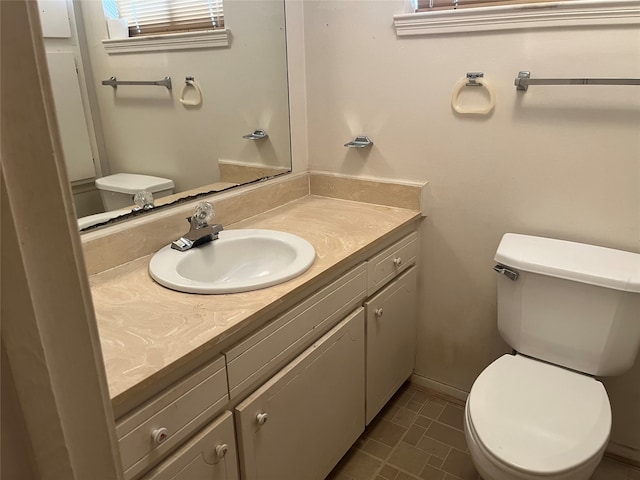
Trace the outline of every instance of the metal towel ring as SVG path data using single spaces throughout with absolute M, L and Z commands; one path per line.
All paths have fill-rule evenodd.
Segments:
M 193 76 L 189 76 L 185 78 L 185 83 L 182 88 L 180 97 L 180 101 L 183 105 L 190 106 L 199 106 L 202 102 L 202 93 L 200 89 Z M 191 87 L 196 90 L 196 98 L 193 100 L 185 100 L 185 96 L 186 90 Z

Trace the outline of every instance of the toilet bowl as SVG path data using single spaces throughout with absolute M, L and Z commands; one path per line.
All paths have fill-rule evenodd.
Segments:
M 476 379 L 468 396 L 464 419 L 464 430 L 473 462 L 484 480 L 588 480 L 603 456 L 611 429 L 611 409 L 605 387 L 594 376 L 619 375 L 633 366 L 640 345 L 640 323 L 636 320 L 640 307 L 640 254 L 553 239 L 505 233 L 496 252 L 498 279 L 498 330 L 506 342 L 514 348 L 514 354 L 502 356 L 489 365 Z
M 465 436 L 476 467 L 485 480 L 581 480 L 589 478 L 602 458 L 608 441 L 611 424 L 611 411 L 608 397 L 603 385 L 592 377 L 516 354 L 502 356 L 483 371 L 474 384 L 465 407 Z

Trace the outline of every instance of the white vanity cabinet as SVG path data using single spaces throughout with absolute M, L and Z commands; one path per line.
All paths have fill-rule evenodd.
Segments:
M 227 378 L 224 357 L 219 356 L 207 365 L 116 422 L 116 429 L 125 479 L 133 478 L 156 463 L 201 427 L 223 408 L 228 401 Z
M 366 425 L 370 423 L 375 416 L 412 373 L 415 359 L 416 337 L 416 320 L 417 310 L 416 267 L 412 267 L 397 279 L 381 290 L 365 303 L 366 317 Z
M 147 474 L 143 480 L 239 480 L 235 434 L 232 413 L 227 411 L 206 427 L 158 467 Z
M 247 480 L 321 479 L 326 476 L 364 430 L 364 310 L 360 308 L 332 329 L 238 406 L 235 411 L 238 432 L 242 479 Z
M 251 392 L 251 388 L 262 383 L 284 366 L 307 347 L 334 326 L 357 307 L 361 305 L 366 296 L 366 265 L 362 263 L 283 314 L 273 320 L 256 332 L 224 352 L 226 358 L 230 397 L 233 399 Z
M 287 310 L 222 350 L 219 356 L 117 422 L 116 426 L 126 480 L 295 480 L 324 479 L 363 432 L 365 427 L 411 374 L 414 362 L 417 304 L 416 281 L 417 234 L 413 232 L 357 264 Z

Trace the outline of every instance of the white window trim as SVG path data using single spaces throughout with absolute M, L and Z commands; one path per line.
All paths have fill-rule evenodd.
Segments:
M 453 10 L 445 10 L 394 15 L 394 26 L 398 37 L 408 36 L 481 31 L 508 30 L 539 28 L 603 25 L 627 25 L 640 24 L 640 0 L 582 0 L 573 2 L 560 1 L 541 4 L 530 4 L 472 8 Z
M 216 48 L 229 46 L 229 39 L 230 33 L 228 29 L 220 29 L 218 30 L 202 31 L 175 33 L 159 35 L 132 37 L 121 39 L 108 39 L 102 40 L 104 47 L 108 54 L 138 53 L 188 49 Z

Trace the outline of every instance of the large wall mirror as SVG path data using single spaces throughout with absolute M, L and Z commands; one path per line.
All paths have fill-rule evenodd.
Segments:
M 218 0 L 214 2 L 223 8 L 224 28 L 212 31 L 171 34 L 172 39 L 143 37 L 128 38 L 127 25 L 110 18 L 101 0 L 39 0 L 42 28 L 65 158 L 81 228 L 95 228 L 111 218 L 126 219 L 133 205 L 131 188 L 137 189 L 137 181 L 148 182 L 154 192 L 156 207 L 205 192 L 219 191 L 291 171 L 291 164 L 284 0 Z M 119 82 L 151 82 L 171 78 L 171 89 L 164 85 L 103 85 L 112 76 Z M 121 198 L 128 195 L 123 206 L 104 197 Z M 145 177 L 155 177 L 170 182 L 161 186 Z

